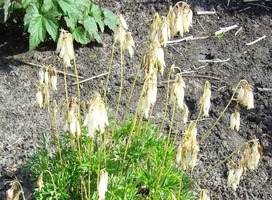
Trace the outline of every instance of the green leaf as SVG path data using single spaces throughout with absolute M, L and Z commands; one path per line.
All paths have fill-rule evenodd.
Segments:
M 26 15 L 24 17 L 24 25 L 26 29 L 28 28 L 31 21 L 35 18 L 39 16 L 39 11 L 35 4 L 31 4 L 26 10 Z
M 104 24 L 102 14 L 102 12 L 99 6 L 93 3 L 91 6 L 90 14 L 95 20 L 97 24 L 98 24 L 101 31 L 102 32 L 104 32 Z
M 26 9 L 30 3 L 31 1 L 34 2 L 31 0 L 22 0 L 22 5 L 24 9 Z
M 77 27 L 72 33 L 73 36 L 77 42 L 85 45 L 86 44 L 90 42 L 91 41 L 90 36 L 82 27 Z
M 119 25 L 119 20 L 117 16 L 118 15 L 116 15 L 111 11 L 106 8 L 103 8 L 104 21 L 105 25 L 106 25 L 113 31 L 115 31 L 117 27 L 118 23 Z
M 77 19 L 70 16 L 66 16 L 65 18 L 64 16 L 64 19 L 66 23 L 67 26 L 72 29 L 75 29 L 77 23 Z
M 97 25 L 93 17 L 89 16 L 88 16 L 84 19 L 83 24 L 84 28 L 88 31 L 89 34 L 94 34 L 98 32 Z
M 43 18 L 40 14 L 39 16 L 32 20 L 29 25 L 28 32 L 30 33 L 29 48 L 31 50 L 35 49 L 42 41 L 44 41 L 46 34 L 46 30 L 44 25 L 43 24 Z
M 43 12 L 47 12 L 54 7 L 54 4 L 52 0 L 44 0 L 43 3 L 42 8 Z
M 3 10 L 4 8 L 4 22 L 6 22 L 9 16 L 12 9 L 12 4 L 10 0 L 6 0 L 4 3 Z
M 44 16 L 44 22 L 46 29 L 46 30 L 48 33 L 56 43 L 57 40 L 58 38 L 58 26 L 59 28 L 58 22 L 55 18 L 48 14 Z
M 57 2 L 60 7 L 62 10 L 64 14 L 68 14 L 69 15 L 73 13 L 74 14 L 78 14 L 78 11 L 76 7 L 75 8 L 75 4 L 74 1 L 70 0 L 58 0 Z

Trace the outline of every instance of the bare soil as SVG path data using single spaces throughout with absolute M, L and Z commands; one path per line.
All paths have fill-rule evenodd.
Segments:
M 241 143 L 251 139 L 258 138 L 263 148 L 263 156 L 257 170 L 248 172 L 241 182 L 236 192 L 226 187 L 227 179 L 228 165 L 224 164 L 197 181 L 196 192 L 201 188 L 208 189 L 211 199 L 272 199 L 272 158 L 272 73 L 272 2 L 262 2 L 248 3 L 229 1 L 231 5 L 227 6 L 228 1 L 212 0 L 194 1 L 188 1 L 194 13 L 193 26 L 190 31 L 184 37 L 192 35 L 196 37 L 211 36 L 206 39 L 179 42 L 164 48 L 167 68 L 164 76 L 159 78 L 157 102 L 154 108 L 152 121 L 158 125 L 161 121 L 165 99 L 167 74 L 171 65 L 174 64 L 184 72 L 184 79 L 187 85 L 185 99 L 190 111 L 190 119 L 195 119 L 199 108 L 198 101 L 202 95 L 204 80 L 209 80 L 212 86 L 212 102 L 210 116 L 199 123 L 198 128 L 199 139 L 219 115 L 229 100 L 236 84 L 242 79 L 246 79 L 253 87 L 255 102 L 255 108 L 251 110 L 241 109 L 241 130 L 237 132 L 229 130 L 229 117 L 235 104 L 232 104 L 220 122 L 205 141 L 201 145 L 198 163 L 192 176 L 195 177 L 199 174 L 226 157 Z M 62 71 L 62 64 L 55 51 L 56 44 L 49 40 L 34 51 L 28 51 L 28 42 L 25 34 L 15 29 L 15 33 L 1 31 L 0 47 L 0 199 L 5 199 L 5 192 L 9 187 L 7 183 L 17 177 L 21 181 L 27 199 L 34 199 L 32 193 L 34 184 L 29 176 L 23 173 L 22 167 L 32 155 L 40 149 L 41 133 L 50 133 L 47 111 L 35 107 L 36 84 L 39 67 L 29 65 L 24 62 L 46 65 L 52 64 Z M 153 14 L 157 12 L 162 15 L 166 14 L 170 5 L 176 2 L 164 2 L 110 1 L 102 4 L 118 13 L 122 13 L 126 18 L 133 36 L 136 43 L 136 54 L 131 60 L 126 53 L 125 61 L 124 88 L 120 114 L 124 113 L 125 105 L 146 41 Z M 112 35 L 106 32 L 103 36 L 103 45 L 93 44 L 86 46 L 75 45 L 77 64 L 80 75 L 86 78 L 98 75 L 107 72 L 110 58 L 112 42 Z M 112 72 L 108 89 L 109 115 L 113 116 L 117 100 L 120 83 L 120 57 L 119 50 L 116 46 Z M 81 84 L 82 100 L 88 100 L 94 91 L 103 92 L 102 84 L 107 80 L 104 76 L 88 82 Z M 136 89 L 128 113 L 133 113 L 141 89 L 144 76 L 142 72 L 136 85 Z M 64 85 L 63 77 L 59 76 L 58 91 L 54 93 L 54 97 L 60 106 L 64 100 Z M 238 28 L 228 32 L 221 37 L 214 37 L 214 32 L 220 28 L 229 26 L 237 24 Z M 216 10 L 216 15 L 196 15 L 197 10 Z M 245 45 L 265 35 L 265 39 L 251 46 Z M 223 62 L 201 62 L 199 61 L 212 59 L 230 60 Z M 75 86 L 70 86 L 70 95 L 76 95 Z M 68 84 L 72 84 L 76 79 L 68 76 Z M 180 134 L 187 128 L 184 123 L 180 129 Z M 169 125 L 170 115 L 170 108 L 167 120 Z M 242 27 L 241 31 L 235 35 L 236 31 Z M 73 73 L 73 69 L 69 69 L 69 73 Z M 166 122 L 165 130 L 169 129 Z M 234 157 L 235 162 L 239 157 Z

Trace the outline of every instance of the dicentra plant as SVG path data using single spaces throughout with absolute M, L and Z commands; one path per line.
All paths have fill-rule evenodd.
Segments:
M 203 117 L 209 116 L 212 95 L 210 82 L 206 81 L 204 85 L 204 92 L 199 104 L 199 112 L 196 119 L 191 119 L 188 125 L 189 117 L 189 110 L 184 99 L 186 86 L 179 68 L 173 65 L 168 71 L 168 80 L 163 118 L 159 128 L 153 125 L 150 117 L 156 102 L 158 73 L 163 74 L 166 67 L 163 48 L 169 39 L 178 33 L 182 35 L 187 32 L 192 24 L 192 12 L 186 3 L 178 3 L 173 7 L 171 7 L 167 16 L 154 15 L 151 31 L 132 86 L 126 107 L 130 106 L 130 102 L 134 89 L 135 83 L 142 68 L 144 67 L 145 79 L 134 116 L 125 116 L 123 120 L 119 115 L 120 103 L 123 93 L 123 55 L 127 51 L 132 57 L 135 45 L 125 20 L 122 15 L 118 15 L 120 23 L 115 33 L 113 45 L 119 44 L 121 54 L 120 59 L 121 84 L 114 116 L 108 117 L 107 88 L 110 78 L 114 51 L 113 47 L 103 97 L 98 93 L 91 94 L 91 100 L 87 102 L 82 102 L 80 96 L 80 90 L 73 44 L 72 34 L 62 29 L 58 40 L 57 51 L 63 60 L 64 71 L 73 64 L 77 81 L 77 95 L 69 94 L 66 79 L 66 74 L 64 73 L 66 100 L 64 120 L 62 125 L 57 117 L 59 105 L 50 97 L 52 89 L 57 89 L 57 71 L 54 67 L 48 66 L 42 68 L 39 73 L 39 80 L 37 84 L 37 105 L 41 108 L 47 108 L 50 118 L 51 135 L 43 135 L 42 149 L 30 159 L 26 167 L 27 172 L 31 174 L 34 182 L 38 183 L 34 194 L 37 199 L 178 199 L 198 199 L 193 192 L 194 182 L 215 168 L 230 160 L 241 148 L 246 148 L 237 166 L 233 163 L 228 178 L 228 185 L 235 190 L 246 170 L 257 168 L 261 153 L 261 147 L 256 139 L 244 143 L 239 146 L 226 158 L 220 161 L 202 174 L 196 175 L 193 171 L 197 164 L 197 158 L 200 150 L 199 146 L 209 135 L 233 102 L 237 103 L 235 112 L 231 115 L 230 128 L 238 130 L 240 121 L 238 105 L 242 105 L 250 109 L 254 107 L 252 88 L 246 80 L 241 80 L 237 85 L 230 100 L 219 116 L 208 130 L 198 140 L 197 127 Z M 171 116 L 168 132 L 164 134 L 165 117 L 171 107 Z M 183 113 L 183 122 L 179 122 L 174 126 L 175 115 L 179 112 Z M 200 200 L 209 199 L 206 189 L 200 191 Z M 181 123 L 186 128 L 179 142 L 177 137 L 179 132 Z M 170 76 L 175 73 L 176 78 L 172 86 L 170 86 Z M 170 136 L 173 130 L 175 133 L 174 137 Z M 63 125 L 63 130 L 58 128 Z M 178 148 L 174 145 L 179 143 Z M 54 135 L 53 139 L 49 139 Z

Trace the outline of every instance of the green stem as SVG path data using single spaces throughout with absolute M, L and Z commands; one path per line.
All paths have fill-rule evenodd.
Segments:
M 78 72 L 76 63 L 76 59 L 74 57 L 74 68 L 75 72 L 77 89 L 78 97 L 77 96 L 78 100 L 78 119 L 81 124 L 81 112 L 80 105 L 81 107 L 80 96 L 80 88 L 79 83 Z

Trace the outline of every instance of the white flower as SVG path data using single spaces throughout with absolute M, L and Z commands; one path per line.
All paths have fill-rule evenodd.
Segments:
M 197 130 L 196 128 L 196 124 L 193 122 L 191 122 L 188 127 L 187 131 L 184 134 L 180 143 L 176 157 L 176 161 L 178 165 L 179 164 L 183 170 L 191 169 L 192 170 L 196 165 L 197 161 L 197 157 L 199 150 L 199 145 L 196 139 Z
M 165 66 L 164 53 L 163 49 L 161 48 L 155 48 L 155 53 L 156 61 L 158 68 L 158 69 L 160 72 L 162 76 L 164 71 Z
M 232 187 L 232 188 L 235 192 L 240 182 L 241 177 L 242 179 L 243 171 L 243 167 L 240 167 L 236 169 L 232 169 L 229 171 L 228 180 L 227 187 Z
M 155 73 L 152 73 L 147 79 L 147 85 L 148 89 L 147 89 L 148 105 L 149 103 L 152 107 L 154 105 L 156 101 L 157 91 L 157 77 Z
M 144 116 L 146 120 L 148 118 L 148 114 L 150 109 L 150 105 L 148 100 L 148 96 L 146 95 L 144 95 L 144 96 L 140 98 L 137 108 L 137 113 L 141 115 L 142 113 Z
M 189 114 L 189 110 L 186 104 L 184 102 L 183 107 L 183 113 L 184 111 L 183 116 L 183 122 L 186 123 L 187 123 Z
M 132 57 L 133 57 L 134 52 L 135 44 L 132 36 L 130 32 L 129 32 L 125 34 L 125 48 L 129 53 L 131 58 Z
M 172 104 L 176 102 L 174 101 L 177 101 L 177 105 L 179 109 L 183 110 L 184 100 L 184 94 L 185 83 L 183 79 L 180 75 L 177 75 L 176 78 L 175 83 L 173 84 L 170 96 L 170 103 Z
M 57 45 L 57 53 L 59 53 L 60 58 L 63 58 L 63 62 L 65 67 L 71 66 L 71 65 L 70 61 L 75 59 L 74 54 L 73 39 L 72 34 L 62 29 L 61 30 L 60 37 L 59 37 Z
M 49 73 L 47 69 L 44 73 L 44 82 L 47 87 L 49 84 Z
M 90 100 L 89 105 L 89 109 L 88 113 L 85 118 L 84 122 L 84 126 L 87 126 L 88 128 L 88 135 L 93 138 L 95 136 L 95 132 L 97 131 L 101 131 L 101 133 L 104 133 L 105 129 L 105 125 L 106 126 L 109 124 L 106 109 L 101 97 L 97 92 L 94 96 L 94 98 Z
M 40 85 L 42 85 L 44 81 L 44 71 L 41 69 L 38 74 L 39 76 L 39 81 Z
M 254 97 L 251 86 L 246 80 L 243 80 L 241 83 L 241 85 L 237 92 L 237 98 L 238 102 L 247 107 L 247 109 L 251 109 L 254 108 Z
M 251 170 L 253 170 L 257 168 L 261 155 L 260 156 L 259 148 L 261 148 L 257 140 L 256 139 L 253 143 L 252 147 L 251 148 L 251 152 L 248 159 L 247 167 Z
M 234 130 L 235 129 L 237 131 L 239 131 L 240 123 L 240 114 L 236 109 L 235 112 L 231 114 L 230 119 L 230 129 Z
M 52 88 L 53 90 L 57 90 L 57 76 L 51 76 L 51 82 Z
M 128 26 L 125 19 L 124 18 L 122 14 L 119 14 L 118 16 L 120 20 L 120 27 L 121 25 L 124 29 L 128 29 Z
M 43 95 L 41 91 L 38 91 L 36 94 L 36 103 L 41 109 L 43 105 Z
M 205 83 L 203 96 L 202 97 L 201 102 L 200 102 L 203 108 L 203 116 L 208 117 L 209 115 L 210 104 L 211 94 L 210 84 L 207 80 Z
M 192 26 L 192 20 L 193 14 L 192 10 L 191 10 L 189 5 L 185 3 L 182 4 L 183 14 L 183 28 L 184 32 L 189 32 L 189 27 Z
M 125 40 L 126 32 L 124 28 L 120 26 L 116 32 L 115 30 L 114 37 L 114 42 L 119 43 L 122 48 L 125 43 Z
M 106 196 L 105 197 L 107 190 L 108 182 L 108 178 L 109 180 L 108 173 L 104 170 L 106 169 L 102 169 L 100 172 L 100 178 L 99 183 L 97 188 L 99 199 L 100 200 L 105 200 Z
M 177 15 L 175 20 L 175 24 L 173 28 L 173 35 L 177 34 L 178 32 L 182 38 L 183 36 L 183 31 L 184 33 L 183 26 L 183 18 L 182 9 L 183 8 L 179 7 L 177 9 Z

